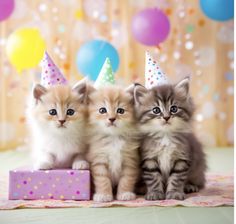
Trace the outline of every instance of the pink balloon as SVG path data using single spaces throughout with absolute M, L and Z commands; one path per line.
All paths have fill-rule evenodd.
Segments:
M 170 23 L 168 17 L 160 10 L 156 8 L 151 8 L 153 9 L 146 9 L 142 11 L 141 11 L 134 16 L 132 22 L 132 31 L 133 35 L 136 39 L 136 40 L 145 45 L 152 46 L 156 46 L 158 45 L 166 39 L 169 33 L 170 29 Z
M 15 6 L 14 0 L 0 0 L 0 21 L 2 21 L 6 19 L 10 16 L 14 9 L 14 4 Z

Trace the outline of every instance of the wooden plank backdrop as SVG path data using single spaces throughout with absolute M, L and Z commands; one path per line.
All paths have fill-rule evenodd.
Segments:
M 187 75 L 191 74 L 191 91 L 198 108 L 195 116 L 196 124 L 196 131 L 206 146 L 227 146 L 233 144 L 233 99 L 234 91 L 233 84 L 234 80 L 233 65 L 233 38 L 234 34 L 233 21 L 223 22 L 217 22 L 209 19 L 201 12 L 198 1 L 189 0 L 95 0 L 15 0 L 15 7 L 13 13 L 5 20 L 0 22 L 0 145 L 0 149 L 14 148 L 28 142 L 27 126 L 25 116 L 26 101 L 33 83 L 39 80 L 40 74 L 40 66 L 25 71 L 20 75 L 6 57 L 6 41 L 10 34 L 21 27 L 37 27 L 44 37 L 47 44 L 47 50 L 72 84 L 84 76 L 78 72 L 76 65 L 76 55 L 81 45 L 92 39 L 104 39 L 110 42 L 119 52 L 120 64 L 116 77 L 118 83 L 128 85 L 133 81 L 144 82 L 144 73 L 145 51 L 149 50 L 157 60 L 162 68 L 174 82 Z M 132 17 L 139 11 L 151 7 L 157 7 L 163 10 L 169 18 L 171 23 L 171 30 L 167 40 L 158 47 L 149 47 L 142 45 L 135 40 L 131 32 L 131 25 Z

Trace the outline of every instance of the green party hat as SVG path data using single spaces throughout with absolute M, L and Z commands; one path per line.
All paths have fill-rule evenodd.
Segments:
M 106 58 L 106 59 L 98 76 L 97 80 L 95 82 L 95 87 L 100 87 L 106 85 L 110 85 L 115 84 L 114 74 L 112 70 L 112 66 L 109 58 Z

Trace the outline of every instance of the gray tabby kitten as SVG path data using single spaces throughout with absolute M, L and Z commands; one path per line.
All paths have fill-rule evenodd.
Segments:
M 205 173 L 206 167 L 205 156 L 201 144 L 193 133 L 191 122 L 194 110 L 194 105 L 192 99 L 189 94 L 189 78 L 186 78 L 175 85 L 162 85 L 148 90 L 137 83 L 134 89 L 134 95 L 137 119 L 140 121 L 140 130 L 144 137 L 140 148 L 142 160 L 141 164 L 143 172 L 142 176 L 147 188 L 145 199 L 149 200 L 154 200 L 173 199 L 182 200 L 186 197 L 184 193 L 196 192 L 205 186 Z

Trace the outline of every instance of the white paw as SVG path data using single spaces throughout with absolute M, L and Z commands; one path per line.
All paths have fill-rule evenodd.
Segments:
M 42 162 L 38 162 L 34 165 L 34 169 L 37 170 L 44 170 L 53 169 L 53 164 L 49 162 L 44 162 L 46 161 Z
M 83 160 L 75 160 L 72 165 L 72 169 L 81 170 L 85 170 L 89 169 L 89 163 L 87 161 Z
M 108 194 L 94 194 L 93 199 L 95 202 L 109 202 L 113 200 L 113 196 Z
M 136 195 L 132 192 L 122 192 L 124 193 L 119 193 L 117 196 L 117 200 L 125 201 L 134 200 L 136 199 Z

